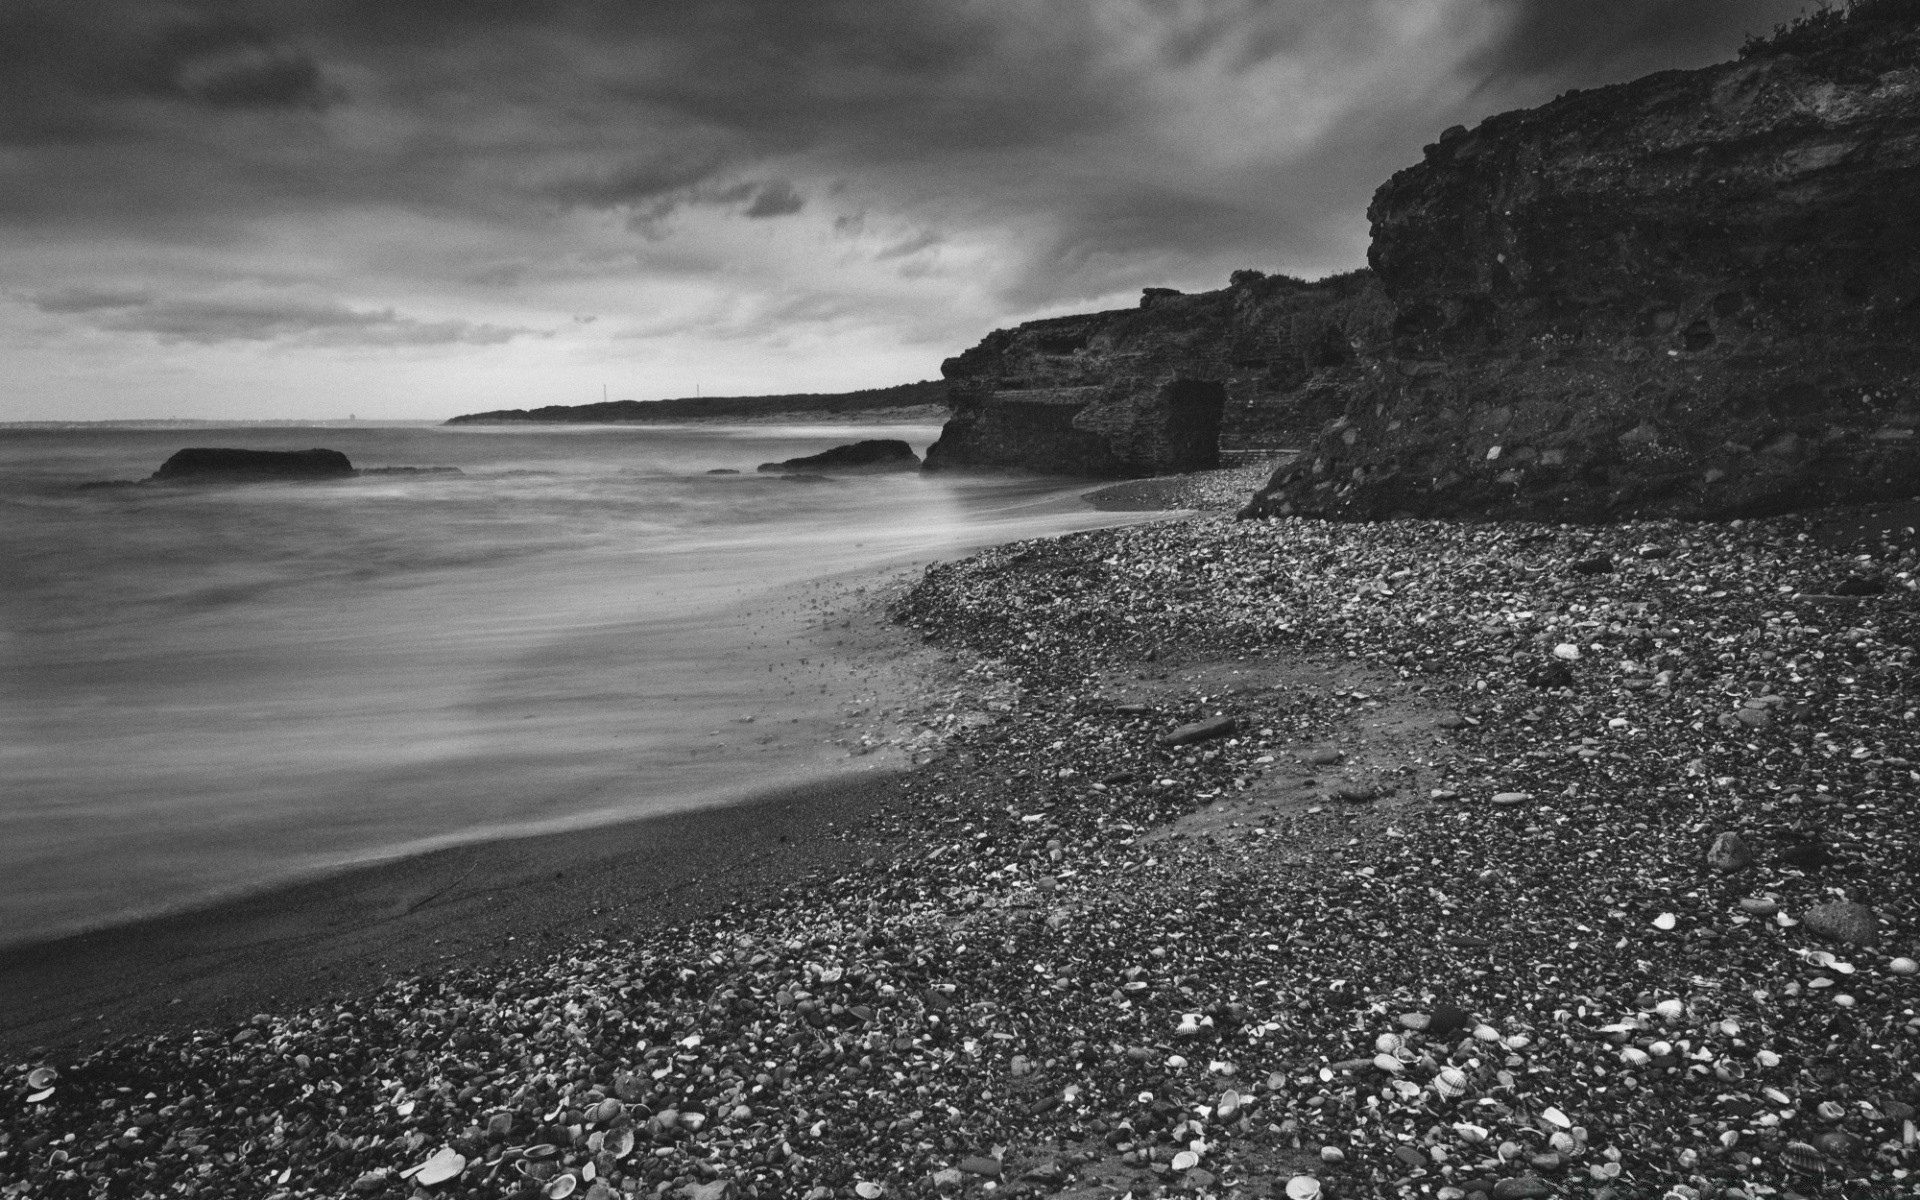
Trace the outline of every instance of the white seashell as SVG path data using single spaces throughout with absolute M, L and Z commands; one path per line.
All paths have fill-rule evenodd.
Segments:
M 1288 1200 L 1319 1200 L 1322 1193 L 1321 1185 L 1317 1179 L 1310 1176 L 1301 1175 L 1291 1178 L 1286 1186 L 1285 1191 Z
M 1664 1020 L 1670 1022 L 1677 1021 L 1684 1015 L 1685 1007 L 1683 1001 L 1673 998 L 1660 1001 L 1655 1007 L 1655 1012 Z
M 1225 1121 L 1232 1120 L 1239 1112 L 1243 1104 L 1243 1099 L 1237 1091 L 1227 1090 L 1221 1097 L 1216 1107 L 1215 1115 L 1218 1120 Z
M 578 1179 L 570 1173 L 558 1175 L 548 1183 L 543 1194 L 550 1200 L 563 1200 L 574 1193 L 578 1185 Z
M 1489 1025 L 1483 1023 L 1476 1025 L 1473 1031 L 1473 1036 L 1480 1041 L 1490 1043 L 1498 1042 L 1500 1038 L 1499 1032 Z
M 1476 1145 L 1484 1143 L 1489 1138 L 1489 1131 L 1484 1127 L 1466 1122 L 1457 1122 L 1452 1127 L 1456 1134 L 1465 1142 Z
M 1404 1047 L 1405 1043 L 1404 1039 L 1395 1033 L 1383 1033 L 1377 1037 L 1374 1044 L 1377 1051 L 1383 1053 L 1392 1054 L 1396 1053 Z
M 1405 1100 L 1413 1100 L 1418 1098 L 1424 1090 L 1421 1086 L 1406 1079 L 1397 1078 L 1392 1081 L 1392 1088 Z
M 28 1074 L 26 1082 L 28 1087 L 34 1089 L 42 1089 L 51 1086 L 58 1077 L 58 1073 L 55 1068 L 48 1066 L 43 1066 L 33 1070 Z
M 1654 918 L 1652 922 L 1655 928 L 1664 931 L 1671 931 L 1677 927 L 1677 918 L 1673 913 L 1663 912 Z
M 1569 1132 L 1562 1131 L 1556 1131 L 1549 1137 L 1549 1145 L 1555 1151 L 1563 1155 L 1571 1155 L 1577 1147 L 1576 1141 Z
M 1181 1036 L 1196 1036 L 1200 1031 L 1200 1014 L 1194 1013 L 1188 1013 L 1182 1015 L 1175 1032 Z
M 864 1200 L 877 1200 L 885 1194 L 885 1187 L 880 1183 L 869 1181 L 861 1181 L 856 1184 L 854 1189 L 857 1196 Z
M 1779 1066 L 1782 1060 L 1778 1054 L 1770 1050 L 1763 1049 L 1755 1053 L 1755 1060 L 1762 1068 L 1771 1068 Z
M 1170 1069 L 1175 1070 L 1184 1069 L 1188 1064 L 1188 1060 L 1179 1054 L 1169 1055 L 1164 1064 Z
M 1577 645 L 1570 643 L 1562 643 L 1555 646 L 1553 653 L 1556 658 L 1565 661 L 1576 661 L 1580 658 L 1581 653 Z
M 1372 1060 L 1373 1065 L 1380 1070 L 1392 1074 L 1396 1074 L 1405 1069 L 1404 1065 L 1394 1054 L 1381 1053 L 1375 1055 Z
M 617 1160 L 625 1158 L 634 1149 L 634 1135 L 631 1128 L 620 1128 L 607 1132 L 603 1139 L 602 1150 Z
M 422 1164 L 415 1175 L 415 1182 L 431 1187 L 455 1177 L 465 1169 L 467 1159 L 449 1146 L 439 1151 Z
M 1190 1150 L 1178 1152 L 1173 1158 L 1171 1164 L 1173 1171 L 1187 1171 L 1198 1165 L 1200 1158 L 1198 1154 Z
M 1649 1053 L 1656 1057 L 1664 1056 L 1673 1052 L 1672 1044 L 1662 1039 L 1651 1043 L 1647 1048 Z
M 1556 1107 L 1546 1107 L 1541 1114 L 1542 1119 L 1561 1129 L 1571 1129 L 1572 1121 Z
M 1792 1101 L 1785 1093 L 1774 1087 L 1767 1087 L 1762 1090 L 1764 1095 L 1775 1104 L 1784 1106 L 1791 1105 Z
M 26 1098 L 26 1103 L 35 1104 L 48 1100 L 54 1093 L 56 1089 L 50 1086 L 29 1094 Z
M 1532 1039 L 1529 1035 L 1523 1033 L 1514 1035 L 1505 1042 L 1509 1048 L 1516 1050 L 1522 1049 L 1529 1045 Z
M 1628 1046 L 1621 1050 L 1620 1056 L 1623 1061 L 1632 1066 L 1638 1067 L 1647 1065 L 1651 1060 L 1651 1056 L 1638 1047 Z
M 1734 1037 L 1738 1036 L 1741 1026 L 1735 1021 L 1730 1019 L 1721 1021 L 1718 1026 L 1721 1033 L 1728 1037 Z
M 1454 1099 L 1464 1095 L 1468 1087 L 1468 1078 L 1464 1072 L 1457 1068 L 1449 1067 L 1443 1069 L 1436 1075 L 1432 1085 L 1435 1092 L 1445 1099 Z

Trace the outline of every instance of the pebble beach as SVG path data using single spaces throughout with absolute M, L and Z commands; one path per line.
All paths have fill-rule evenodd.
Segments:
M 1215 475 L 1128 499 L 1197 509 L 1176 520 L 1005 545 L 907 578 L 867 610 L 942 668 L 911 726 L 888 732 L 919 764 L 817 835 L 836 848 L 714 896 L 696 915 L 583 929 L 508 958 L 462 957 L 215 1026 L 138 1028 L 13 1051 L 0 1069 L 0 1196 L 782 1198 L 969 1196 L 1151 1197 L 1896 1197 L 1920 1190 L 1920 907 L 1913 888 L 1920 855 L 1920 550 L 1912 517 L 1573 526 L 1230 519 L 1245 482 Z

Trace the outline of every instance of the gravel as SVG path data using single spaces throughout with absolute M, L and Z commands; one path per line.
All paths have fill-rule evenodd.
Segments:
M 1914 897 L 1919 559 L 1906 542 L 1844 555 L 1805 536 L 1806 524 L 1556 526 L 1248 522 L 1208 516 L 1008 546 L 931 570 L 894 611 L 1000 703 L 989 720 L 943 728 L 939 756 L 861 830 L 865 865 L 651 935 L 582 941 L 545 960 L 408 977 L 377 992 L 194 1035 L 127 1039 L 88 1053 L 8 1065 L 0 1126 L 0 1195 L 877 1197 L 947 1194 L 1106 1196 L 1890 1196 L 1915 1187 L 1920 920 Z M 1363 740 L 1366 719 L 1399 696 L 1459 716 L 1427 731 L 1431 789 L 1375 780 L 1370 804 L 1280 805 L 1198 837 L 1163 832 L 1197 813 L 1261 794 L 1293 750 Z M 1278 660 L 1342 664 L 1376 682 L 1338 692 L 1220 682 Z M 1810 935 L 1806 915 L 1837 902 L 1871 911 L 1873 945 Z M 1723 833 L 1738 833 L 1752 864 L 1716 872 L 1706 852 Z M 1232 733 L 1173 745 L 1168 732 L 1224 716 Z M 1833 585 L 1855 575 L 1885 581 L 1882 591 L 1834 599 Z

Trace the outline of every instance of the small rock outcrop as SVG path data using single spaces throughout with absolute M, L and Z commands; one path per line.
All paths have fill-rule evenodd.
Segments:
M 1366 270 L 1315 282 L 1242 270 L 1226 289 L 1190 294 L 1150 287 L 1137 308 L 1041 320 L 998 331 L 942 365 L 952 416 L 927 455 L 928 468 L 992 468 L 1122 478 L 1205 469 L 1219 465 L 1221 453 L 1298 446 L 1343 409 L 1362 365 L 1358 347 L 1384 336 L 1388 309 L 1373 277 Z
M 765 473 L 803 473 L 816 474 L 822 472 L 866 474 L 917 470 L 922 464 L 907 442 L 897 439 L 870 439 L 831 448 L 819 454 L 762 464 L 756 470 Z
M 216 483 L 311 480 L 353 477 L 357 473 L 346 455 L 336 450 L 312 449 L 297 451 L 277 451 L 222 448 L 188 448 L 175 453 L 149 478 L 150 482 L 173 483 Z
M 1300 459 L 1280 469 L 1243 515 L 1523 517 L 1582 520 L 1756 516 L 1829 503 L 1899 498 L 1920 493 L 1920 140 L 1920 8 L 1913 0 L 1864 0 L 1808 17 L 1718 67 L 1662 73 L 1444 131 L 1421 163 L 1395 174 L 1373 197 L 1370 262 L 1392 307 L 1390 335 L 1371 371 Z

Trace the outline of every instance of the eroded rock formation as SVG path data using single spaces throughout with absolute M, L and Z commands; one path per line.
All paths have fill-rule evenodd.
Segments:
M 953 415 L 927 457 L 927 467 L 1017 468 L 1060 473 L 1123 477 L 1201 469 L 1217 465 L 1220 449 L 1298 444 L 1345 407 L 1347 391 L 1362 368 L 1360 346 L 1384 334 L 1387 308 L 1369 273 L 1359 272 L 1315 283 L 1249 271 L 1236 273 L 1230 288 L 1192 295 L 1148 288 L 1138 308 L 1034 321 L 997 332 L 943 365 Z
M 1920 4 L 1881 0 L 1820 15 L 1718 67 L 1653 75 L 1444 132 L 1422 163 L 1397 173 L 1373 198 L 1371 263 L 1393 305 L 1390 346 L 1305 456 L 1276 474 L 1247 512 L 1379 517 L 1401 514 L 1606 519 L 1640 515 L 1733 516 L 1920 493 L 1920 81 Z
M 917 470 L 922 462 L 907 442 L 897 439 L 871 439 L 834 447 L 819 454 L 760 464 L 756 470 L 763 473 L 817 473 L 822 472 L 866 474 Z
M 188 448 L 174 453 L 149 479 L 153 482 L 199 483 L 350 478 L 357 474 L 346 455 L 336 450 L 316 449 L 297 451 L 276 451 L 222 448 Z

